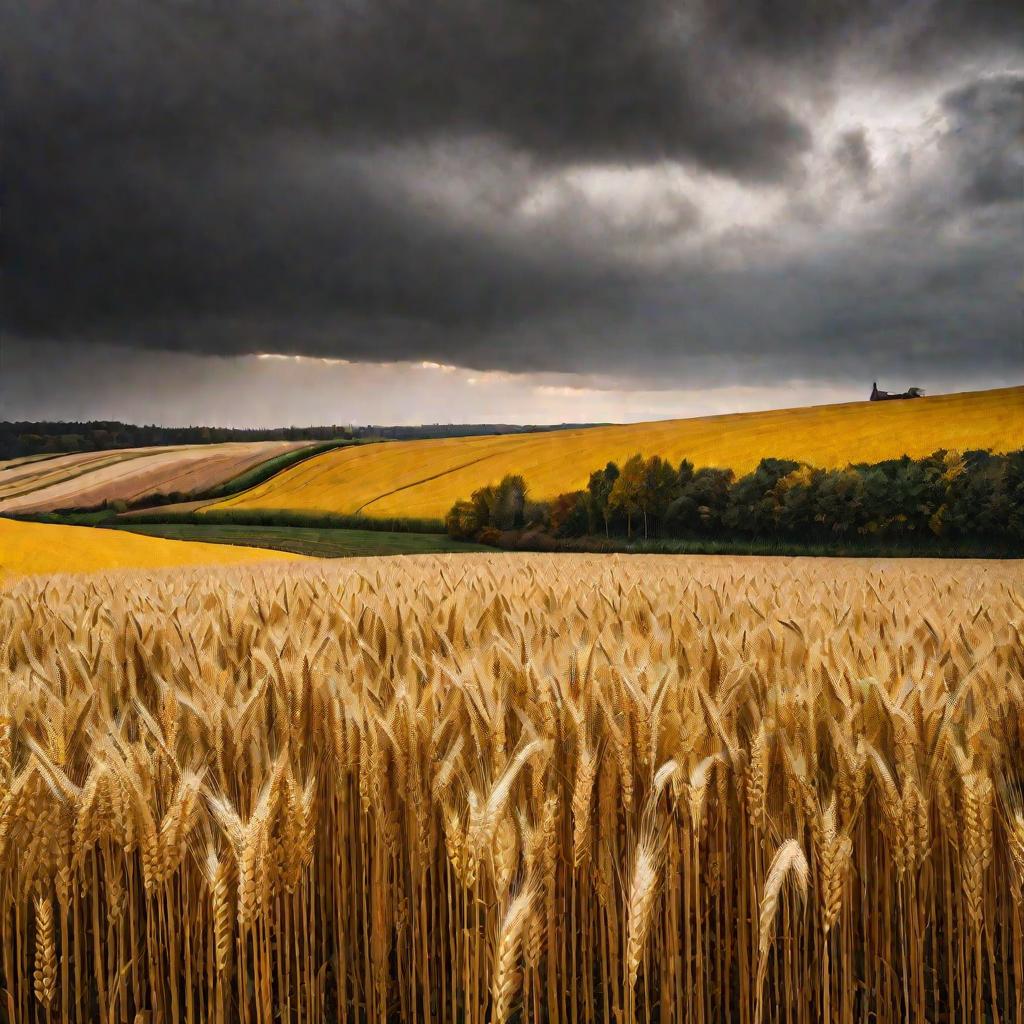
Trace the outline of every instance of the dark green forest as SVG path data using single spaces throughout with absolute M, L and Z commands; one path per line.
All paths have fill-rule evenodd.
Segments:
M 580 538 L 625 539 L 639 543 L 654 541 L 775 541 L 817 545 L 869 543 L 873 546 L 977 544 L 1008 550 L 1024 547 L 1024 450 L 1001 455 L 986 451 L 953 452 L 941 450 L 921 459 L 903 458 L 826 470 L 790 460 L 765 457 L 753 472 L 738 477 L 728 468 L 696 468 L 687 460 L 676 466 L 657 456 L 634 455 L 621 466 L 611 462 L 590 474 L 587 489 L 562 494 L 550 501 L 532 501 L 527 480 L 521 475 L 508 475 L 498 484 L 481 488 L 454 505 L 445 521 L 450 536 L 506 547 L 573 548 Z

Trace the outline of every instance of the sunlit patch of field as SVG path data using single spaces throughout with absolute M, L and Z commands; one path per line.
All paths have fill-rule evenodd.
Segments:
M 243 563 L 283 558 L 294 559 L 301 556 L 260 549 L 152 538 L 125 532 L 84 527 L 29 523 L 0 518 L 0 580 L 26 574 L 81 572 L 120 568 L 158 568 L 200 564 L 218 565 Z
M 545 499 L 586 485 L 589 473 L 611 460 L 621 462 L 637 451 L 677 462 L 686 457 L 697 466 L 723 466 L 741 474 L 752 469 L 762 457 L 790 458 L 826 468 L 903 456 L 920 457 L 941 448 L 961 450 L 980 448 L 1005 451 L 1019 446 L 1024 435 L 1024 387 L 902 401 L 838 405 L 528 434 L 400 442 L 326 452 L 259 485 L 210 507 L 218 509 L 281 509 L 359 514 L 380 518 L 399 517 L 441 518 L 458 499 L 510 472 L 524 475 L 535 498 Z

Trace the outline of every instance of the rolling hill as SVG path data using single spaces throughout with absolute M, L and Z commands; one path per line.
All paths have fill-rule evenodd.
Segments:
M 229 480 L 273 458 L 310 445 L 308 441 L 264 441 L 122 449 L 76 453 L 31 460 L 17 459 L 0 463 L 0 513 L 38 512 L 71 507 L 87 508 L 115 500 L 134 501 L 152 494 L 178 492 L 186 494 L 200 492 Z
M 302 556 L 258 548 L 237 547 L 225 544 L 210 544 L 161 539 L 112 530 L 21 522 L 0 518 L 0 581 L 27 574 L 92 571 L 119 568 L 159 568 L 192 565 L 221 565 L 265 561 L 269 559 L 296 559 Z
M 405 442 L 340 449 L 310 459 L 249 490 L 212 505 L 208 509 L 289 510 L 363 515 L 374 518 L 443 517 L 455 501 L 509 473 L 523 473 L 534 497 L 544 498 L 585 486 L 589 473 L 612 459 L 620 463 L 634 453 L 659 454 L 675 463 L 686 457 L 697 466 L 731 467 L 738 475 L 753 469 L 762 457 L 792 458 L 826 468 L 909 455 L 917 458 L 940 448 L 1009 450 L 1024 446 L 1024 386 L 884 403 L 863 402 L 570 430 L 539 434 L 458 438 Z

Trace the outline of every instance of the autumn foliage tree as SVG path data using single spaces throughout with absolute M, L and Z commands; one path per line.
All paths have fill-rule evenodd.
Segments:
M 614 482 L 609 496 L 608 505 L 610 511 L 625 514 L 627 527 L 627 537 L 632 536 L 632 525 L 633 517 L 641 512 L 641 500 L 644 486 L 645 464 L 642 456 L 638 453 L 629 458 L 623 466 L 621 472 Z

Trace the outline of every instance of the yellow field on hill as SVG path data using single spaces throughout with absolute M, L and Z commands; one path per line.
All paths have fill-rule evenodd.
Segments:
M 0 518 L 0 581 L 11 576 L 42 573 L 79 572 L 117 568 L 157 568 L 206 564 L 219 565 L 266 561 L 270 559 L 298 559 L 302 556 L 261 549 L 160 539 L 106 529 L 21 522 Z
M 286 509 L 388 517 L 443 517 L 455 501 L 509 473 L 523 473 L 534 497 L 542 500 L 585 485 L 590 472 L 612 459 L 621 463 L 633 453 L 659 454 L 675 463 L 686 457 L 697 466 L 728 467 L 741 474 L 754 468 L 762 457 L 792 458 L 826 468 L 908 455 L 918 458 L 940 448 L 1010 450 L 1024 445 L 1024 386 L 885 403 L 865 402 L 529 434 L 412 441 L 340 449 L 313 458 L 249 490 L 209 507 L 216 509 Z

